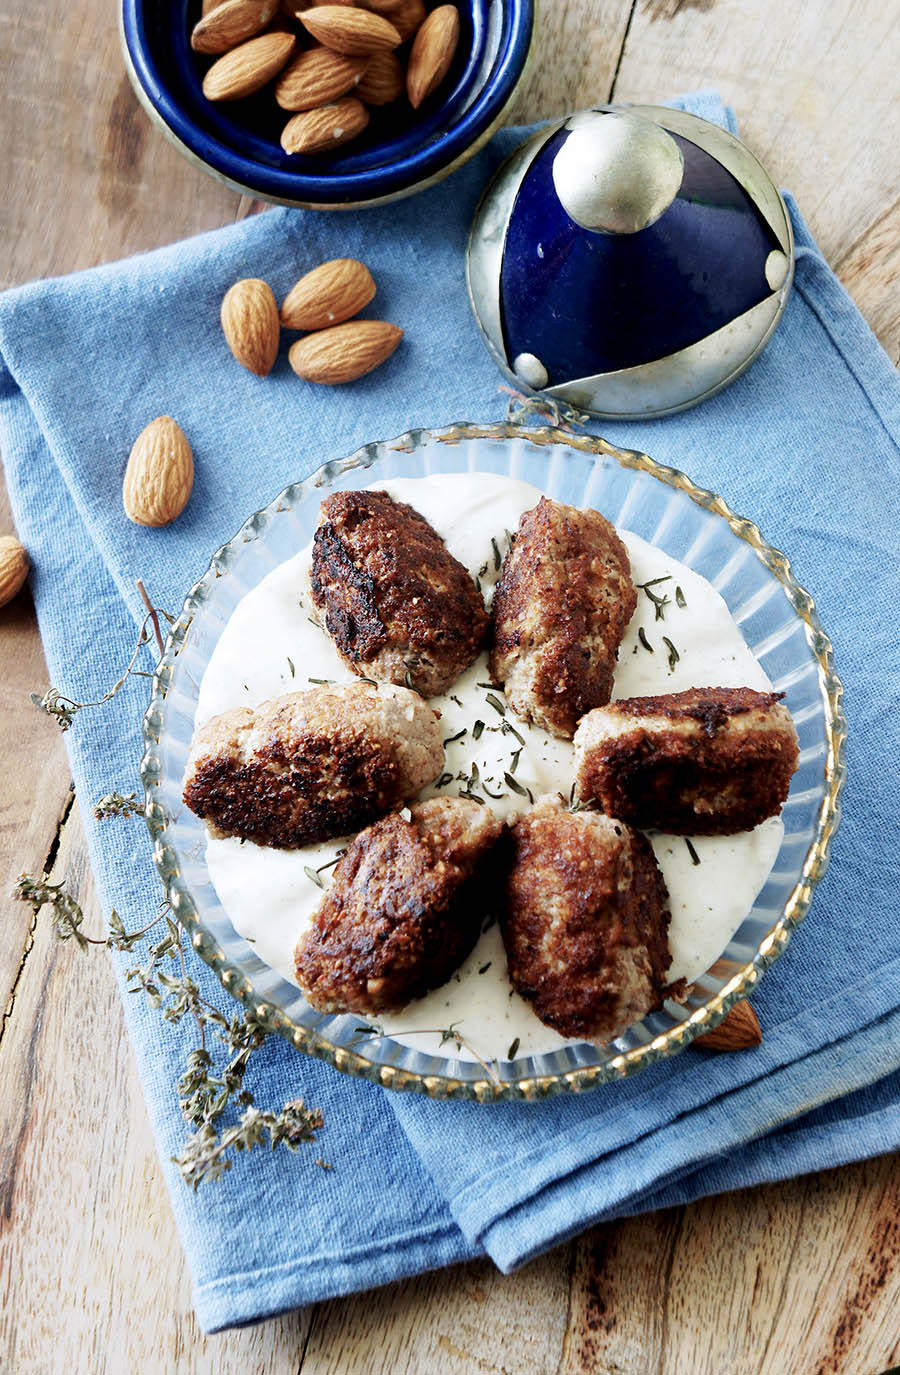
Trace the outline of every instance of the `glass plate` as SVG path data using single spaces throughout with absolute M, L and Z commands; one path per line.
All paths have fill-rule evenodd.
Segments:
M 214 555 L 207 573 L 188 595 L 154 678 L 153 697 L 142 724 L 147 748 L 141 765 L 154 858 L 174 911 L 189 932 L 197 952 L 268 1030 L 280 1032 L 299 1050 L 322 1058 L 343 1072 L 436 1098 L 531 1099 L 591 1088 L 682 1050 L 694 1037 L 719 1022 L 734 1002 L 750 992 L 808 911 L 814 886 L 826 868 L 831 840 L 839 822 L 846 728 L 830 642 L 820 628 L 812 597 L 795 583 L 787 557 L 767 545 L 755 525 L 734 515 L 721 497 L 698 488 L 681 472 L 655 464 L 647 455 L 551 429 L 457 424 L 441 431 L 414 431 L 388 442 L 370 444 L 283 491 L 269 506 L 251 516 L 231 541 Z M 799 765 L 782 815 L 786 833 L 772 872 L 751 911 L 711 970 L 697 981 L 686 1004 L 670 1002 L 604 1048 L 584 1043 L 486 1068 L 466 1060 L 438 1058 L 389 1039 L 358 1042 L 358 1016 L 327 1016 L 308 1007 L 297 988 L 267 966 L 235 929 L 216 895 L 205 862 L 205 825 L 182 804 L 181 791 L 201 679 L 216 642 L 237 603 L 273 569 L 311 541 L 322 497 L 334 489 L 359 487 L 390 478 L 487 471 L 528 481 L 558 501 L 595 506 L 617 525 L 633 531 L 705 576 L 722 595 L 749 645 L 791 711 L 800 739 Z

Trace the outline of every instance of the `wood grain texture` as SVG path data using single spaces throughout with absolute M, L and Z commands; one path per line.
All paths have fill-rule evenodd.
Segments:
M 0 720 L 6 781 L 0 800 L 0 986 L 7 1012 L 0 1041 L 0 1368 L 28 1375 L 53 1369 L 84 1375 L 169 1371 L 182 1375 L 295 1372 L 311 1375 L 506 1373 L 510 1375 L 807 1375 L 872 1375 L 900 1362 L 900 1169 L 889 1159 L 606 1226 L 504 1278 L 487 1262 L 454 1268 L 239 1331 L 204 1338 L 191 1315 L 190 1288 L 158 1167 L 109 963 L 102 953 L 58 944 L 43 920 L 30 938 L 30 910 L 4 897 L 18 869 L 39 870 L 52 848 L 69 785 L 64 752 L 54 724 L 33 710 L 23 695 L 47 681 L 27 594 L 0 612 Z M 523 121 L 610 99 L 662 100 L 679 91 L 717 84 L 737 109 L 744 137 L 782 183 L 793 188 L 821 244 L 894 359 L 900 358 L 900 217 L 891 119 L 900 57 L 884 0 L 833 0 L 788 7 L 779 0 L 543 0 L 539 44 L 510 116 Z M 92 0 L 46 0 L 42 7 L 5 7 L 0 57 L 3 283 L 63 272 L 154 246 L 261 210 L 193 168 L 153 130 L 130 93 L 117 48 L 115 4 Z M 55 873 L 69 872 L 93 930 L 102 928 L 76 808 L 61 829 Z M 0 499 L 0 533 L 12 528 Z

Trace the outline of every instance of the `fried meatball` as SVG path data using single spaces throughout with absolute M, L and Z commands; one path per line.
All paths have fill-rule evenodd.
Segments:
M 566 1037 L 606 1042 L 659 1006 L 665 993 L 666 972 L 670 964 L 668 894 L 649 841 L 626 824 L 592 811 L 570 812 L 558 795 L 542 797 L 512 828 L 513 863 L 509 872 L 501 924 L 511 980 L 518 993 L 530 1003 L 539 1019 Z
M 402 814 L 389 815 L 360 833 L 337 864 L 333 884 L 295 951 L 297 979 L 309 1004 L 326 1012 L 348 1011 L 369 1014 L 398 1009 L 444 983 L 473 948 L 495 891 L 491 873 L 491 852 L 503 826 L 488 809 L 467 799 L 435 798 L 411 807 L 408 821 Z
M 438 716 L 414 693 L 403 688 L 354 685 L 316 688 L 287 694 L 254 708 L 240 707 L 213 718 L 196 733 L 192 746 L 182 795 L 187 806 L 206 821 L 212 834 L 240 836 L 265 846 L 291 848 L 352 832 L 417 793 L 440 773 L 444 757 Z
M 409 505 L 398 503 L 383 491 L 339 491 L 322 503 L 320 523 L 314 535 L 311 576 L 312 598 L 318 617 L 350 669 L 361 675 L 410 687 L 427 697 L 444 692 L 477 655 L 487 632 L 488 620 L 480 594 L 465 567 L 451 555 L 431 525 Z
M 518 715 L 562 738 L 571 738 L 582 715 L 610 700 L 619 644 L 637 603 L 627 552 L 611 524 L 597 511 L 572 507 L 545 498 L 522 516 L 515 541 L 505 560 L 491 607 L 492 639 L 490 670 L 493 681 L 504 684 L 507 700 Z
M 687 835 L 722 835 L 750 829 L 781 810 L 798 760 L 797 734 L 781 693 L 765 693 L 746 688 L 706 688 L 659 696 L 622 699 L 591 712 L 582 720 L 575 737 L 577 769 L 575 787 L 577 798 L 596 801 L 605 812 L 640 827 Z

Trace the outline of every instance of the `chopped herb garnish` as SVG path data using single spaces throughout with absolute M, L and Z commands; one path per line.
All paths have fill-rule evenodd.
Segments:
M 491 537 L 491 542 L 494 558 L 494 565 L 495 571 L 499 571 L 502 564 L 502 558 L 497 541 L 494 537 Z
M 668 666 L 670 672 L 674 671 L 675 665 L 680 661 L 680 656 L 675 646 L 668 637 L 663 636 L 663 642 L 668 648 Z
M 307 878 L 319 888 L 324 888 L 324 885 L 321 880 L 317 871 L 308 866 L 304 866 L 304 872 Z
M 689 837 L 685 837 L 685 842 L 691 858 L 693 865 L 698 866 L 701 862 L 699 855 L 697 854 L 696 850 Z
M 492 961 L 489 961 L 478 970 L 478 974 L 481 975 L 487 972 L 491 968 Z
M 533 805 L 534 799 L 530 789 L 526 786 L 519 783 L 509 772 L 504 772 L 504 779 L 510 789 L 519 796 L 526 796 Z
M 360 681 L 366 684 L 371 686 L 378 687 L 379 685 L 377 681 L 373 679 L 360 675 Z
M 458 707 L 462 708 L 464 704 L 458 696 L 451 694 L 449 699 L 454 702 Z
M 488 683 L 480 682 L 475 684 L 477 687 L 491 691 L 496 687 L 493 683 Z
M 653 653 L 654 651 L 652 645 L 650 644 L 643 627 L 640 627 L 638 631 L 638 637 L 641 644 L 648 652 Z
M 499 800 L 507 795 L 501 791 L 497 793 L 492 792 L 487 786 L 486 782 L 482 780 L 482 788 L 487 795 L 494 800 Z
M 671 580 L 671 575 L 664 575 L 642 584 L 635 584 L 639 589 L 643 590 L 654 606 L 656 620 L 664 619 L 664 608 L 671 603 L 671 599 L 665 594 L 661 596 L 652 589 L 659 584 Z
M 475 721 L 472 730 L 472 735 L 474 741 L 480 739 L 484 729 L 484 722 L 479 719 Z
M 516 1037 L 511 1044 L 508 1050 L 506 1059 L 511 1061 L 515 1059 L 520 1045 L 520 1038 Z
M 307 681 L 319 685 L 333 685 L 333 680 L 312 677 L 308 677 Z
M 485 701 L 494 708 L 501 716 L 505 716 L 506 710 L 505 702 L 498 697 L 494 692 L 488 692 Z
M 680 609 L 684 609 L 687 604 L 682 590 L 680 586 L 676 586 L 675 593 L 675 598 L 676 604 Z
M 516 533 L 512 533 L 507 529 L 504 530 L 509 550 L 511 551 L 516 539 Z
M 482 592 L 482 586 L 480 577 L 476 576 L 474 580 L 476 589 L 480 595 Z
M 458 742 L 466 736 L 467 732 L 467 728 L 464 728 L 455 735 L 444 739 L 443 744 L 445 748 L 450 744 Z
M 453 781 L 453 775 L 446 772 L 441 774 L 436 783 L 436 788 L 440 788 L 444 787 L 449 783 Z
M 488 563 L 486 560 L 479 569 L 477 576 L 479 579 L 485 576 L 487 572 L 488 568 Z
M 523 748 L 526 742 L 519 732 L 510 724 L 508 720 L 504 720 L 502 727 L 502 734 L 512 734 L 519 742 Z
M 289 656 L 286 656 L 286 660 L 288 665 L 291 677 L 294 678 L 295 676 L 295 666 L 293 662 Z
M 522 750 L 521 745 L 512 755 L 510 771 L 514 775 L 518 766 Z

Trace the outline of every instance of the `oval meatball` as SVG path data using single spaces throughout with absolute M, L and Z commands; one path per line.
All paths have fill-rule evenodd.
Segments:
M 626 824 L 591 811 L 570 812 L 558 795 L 542 797 L 511 830 L 513 855 L 501 924 L 511 980 L 518 993 L 530 1003 L 539 1019 L 566 1037 L 606 1043 L 659 1006 L 666 991 L 666 972 L 672 960 L 668 942 L 669 911 L 667 889 L 648 840 Z
M 572 507 L 542 497 L 537 506 L 523 514 L 514 544 L 506 557 L 492 603 L 492 645 L 489 668 L 494 681 L 503 685 L 513 711 L 560 737 L 571 738 L 582 715 L 610 700 L 619 644 L 637 603 L 627 553 L 613 526 L 597 511 Z
M 322 503 L 320 523 L 314 535 L 311 575 L 312 598 L 317 615 L 346 663 L 358 674 L 411 687 L 426 697 L 443 693 L 477 656 L 487 631 L 488 617 L 480 594 L 466 568 L 448 551 L 433 527 L 409 505 L 396 502 L 384 491 L 341 491 L 330 496 Z
M 687 835 L 724 835 L 750 829 L 781 810 L 799 759 L 797 733 L 780 693 L 766 693 L 744 688 L 693 688 L 674 694 L 623 699 L 591 712 L 582 720 L 575 737 L 577 768 L 575 788 L 578 799 L 595 801 L 605 812 L 640 827 Z
M 490 810 L 466 799 L 434 798 L 410 808 L 409 819 L 400 814 L 389 815 L 360 833 L 337 864 L 332 885 L 296 950 L 296 977 L 309 1004 L 326 1012 L 348 1011 L 369 1014 L 398 1009 L 444 983 L 473 948 L 496 890 L 492 875 L 492 850 L 503 827 Z
M 403 688 L 356 684 L 318 688 L 287 694 L 254 708 L 242 707 L 213 718 L 200 729 L 193 740 L 184 785 L 184 801 L 217 835 L 240 836 L 265 846 L 291 848 L 347 834 L 415 795 L 439 774 L 444 757 L 438 716 L 414 693 Z

